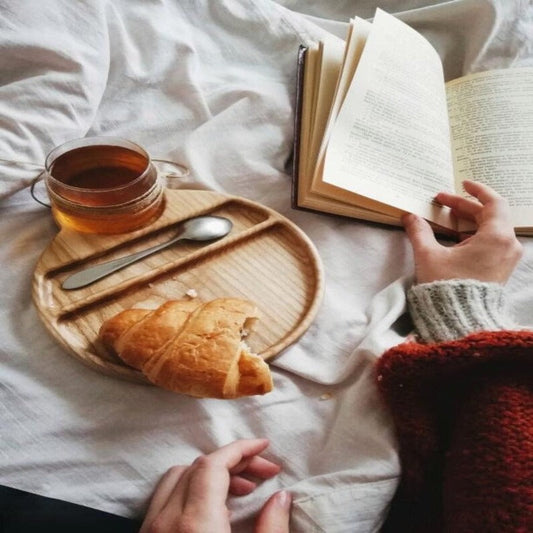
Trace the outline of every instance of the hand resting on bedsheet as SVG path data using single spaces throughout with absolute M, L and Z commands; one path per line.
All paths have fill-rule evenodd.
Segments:
M 406 378 L 412 370 L 410 365 L 424 349 L 423 366 L 429 377 L 440 379 L 441 353 L 448 353 L 459 359 L 482 359 L 474 342 L 462 338 L 477 330 L 486 335 L 479 350 L 491 350 L 492 334 L 497 336 L 495 344 L 507 342 L 512 349 L 514 343 L 533 353 L 533 335 L 499 330 L 514 328 L 503 308 L 503 286 L 520 259 L 522 250 L 511 225 L 506 202 L 490 188 L 479 183 L 465 182 L 464 187 L 473 200 L 441 192 L 437 200 L 452 209 L 458 216 L 476 220 L 477 232 L 454 246 L 443 246 L 436 241 L 428 222 L 409 214 L 403 222 L 414 253 L 417 284 L 408 291 L 409 308 L 420 342 L 401 345 L 386 352 L 377 365 L 378 385 L 391 410 L 400 438 L 400 457 L 404 471 L 399 492 L 409 483 L 409 473 L 430 463 L 415 459 L 415 467 L 403 461 L 409 428 L 416 427 L 416 413 L 433 407 L 415 404 L 412 408 L 404 408 L 425 384 L 418 380 L 408 396 L 402 382 L 402 364 L 407 370 Z M 253 491 L 256 485 L 245 476 L 269 479 L 280 471 L 280 466 L 259 456 L 269 446 L 266 439 L 236 441 L 194 461 L 190 466 L 173 467 L 163 477 L 152 498 L 141 533 L 196 532 L 200 533 L 230 531 L 230 513 L 227 506 L 228 495 L 244 495 Z M 446 489 L 430 485 L 410 486 L 399 501 L 405 501 L 415 493 L 415 503 L 405 512 L 392 505 L 386 531 L 402 531 L 411 526 L 414 519 L 439 528 L 450 513 L 446 505 L 455 505 L 463 493 L 453 485 L 455 479 L 465 482 L 456 470 L 446 481 L 452 488 L 450 501 L 446 500 Z M 274 494 L 263 507 L 256 521 L 256 533 L 289 532 L 291 496 L 286 490 Z M 474 510 L 477 529 L 489 531 L 494 517 L 511 511 L 518 524 L 525 514 L 519 506 L 528 505 L 528 499 L 521 497 L 511 504 L 492 501 L 486 510 Z M 470 428 L 495 414 L 463 409 L 467 413 L 466 426 Z M 477 463 L 475 474 L 490 485 L 490 467 Z M 469 512 L 453 513 L 453 520 L 468 520 L 455 530 L 469 530 Z M 505 424 L 524 411 L 521 405 L 507 407 Z M 435 484 L 433 472 L 414 475 L 416 482 L 426 479 Z M 424 508 L 425 497 L 433 498 L 442 492 L 444 503 L 432 501 Z M 456 446 L 470 445 L 467 432 Z M 531 389 L 526 389 L 521 401 L 530 401 Z M 491 465 L 500 464 L 491 447 Z M 407 457 L 416 457 L 419 452 L 409 447 Z M 519 464 L 519 476 L 531 475 Z M 412 441 L 414 449 L 419 444 L 422 432 Z M 471 400 L 477 386 L 475 381 L 468 395 Z M 482 502 L 483 491 L 471 491 Z M 468 476 L 472 474 L 469 463 L 463 468 Z M 509 460 L 502 447 L 502 464 Z M 298 531 L 305 531 L 305 525 L 294 524 Z M 473 356 L 469 351 L 469 341 L 474 343 Z M 522 439 L 521 429 L 512 438 Z M 505 387 L 514 387 L 512 380 L 505 383 Z M 447 451 L 453 459 L 453 446 Z M 500 531 L 516 531 L 503 527 Z
M 230 512 L 225 504 L 229 493 L 238 496 L 248 494 L 254 490 L 256 484 L 245 477 L 246 475 L 265 480 L 276 475 L 280 470 L 280 466 L 259 456 L 269 445 L 267 438 L 234 441 L 210 454 L 198 457 L 190 466 L 177 466 L 170 469 L 163 477 L 156 488 L 144 521 L 139 533 L 156 533 L 185 532 L 189 533 L 230 532 Z M 256 533 L 289 532 L 290 495 L 285 491 L 276 492 L 266 503 L 257 518 Z

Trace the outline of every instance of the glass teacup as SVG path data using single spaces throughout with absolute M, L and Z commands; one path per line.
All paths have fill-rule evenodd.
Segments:
M 53 149 L 48 155 L 45 162 L 44 180 L 51 205 L 53 217 L 59 226 L 82 232 L 111 234 L 122 233 L 138 229 L 156 220 L 164 210 L 165 201 L 163 184 L 154 162 L 142 147 L 128 140 L 115 137 L 90 137 L 69 141 Z

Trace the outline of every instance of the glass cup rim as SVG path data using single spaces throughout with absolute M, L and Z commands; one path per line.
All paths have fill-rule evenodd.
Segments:
M 129 210 L 133 207 L 143 206 L 147 201 L 154 202 L 160 197 L 164 196 L 164 189 L 157 184 L 157 182 L 152 185 L 150 189 L 141 196 L 127 201 L 123 203 L 100 206 L 87 206 L 62 197 L 53 191 L 49 192 L 51 199 L 54 198 L 57 204 L 61 204 L 61 206 L 66 206 L 71 209 L 75 209 L 76 211 L 88 213 L 99 213 L 103 214 L 116 213 Z
M 143 147 L 136 143 L 125 138 L 113 136 L 93 136 L 73 139 L 72 139 L 54 147 L 47 155 L 45 161 L 45 181 L 49 180 L 53 183 L 73 192 L 85 192 L 93 194 L 98 193 L 108 193 L 114 191 L 120 191 L 129 188 L 133 186 L 143 179 L 150 170 L 152 166 L 152 160 L 149 153 Z M 147 160 L 147 164 L 143 172 L 133 180 L 123 185 L 107 188 L 88 188 L 69 185 L 59 180 L 52 175 L 51 168 L 55 159 L 71 150 L 88 146 L 117 146 L 127 148 L 124 144 L 132 146 L 135 149 Z M 61 151 L 69 145 L 69 149 Z M 61 152 L 59 156 L 55 154 Z

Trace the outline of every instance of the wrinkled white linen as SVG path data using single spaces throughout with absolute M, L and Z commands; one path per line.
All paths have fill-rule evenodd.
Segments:
M 4 165 L 0 176 L 1 319 L 0 483 L 127 516 L 141 516 L 155 482 L 170 465 L 186 462 L 236 438 L 268 435 L 272 442 L 267 455 L 283 463 L 283 472 L 246 497 L 230 499 L 235 531 L 250 531 L 252 516 L 272 492 L 283 487 L 294 492 L 293 531 L 375 531 L 379 527 L 399 476 L 393 428 L 374 386 L 372 364 L 384 349 L 401 341 L 406 333 L 404 296 L 412 269 L 411 250 L 402 231 L 290 209 L 287 163 L 291 153 L 296 50 L 299 44 L 320 39 L 328 31 L 342 36 L 350 16 L 371 17 L 378 4 L 372 1 L 304 1 L 188 0 L 54 1 L 28 4 L 11 0 L 0 0 L 0 158 L 41 163 L 49 149 L 71 138 L 102 134 L 126 137 L 146 147 L 152 155 L 180 161 L 192 168 L 194 185 L 258 200 L 290 218 L 308 234 L 321 254 L 327 279 L 324 301 L 316 319 L 302 339 L 273 362 L 275 390 L 266 396 L 233 401 L 199 400 L 102 376 L 67 355 L 42 326 L 31 301 L 31 279 L 36 260 L 57 231 L 47 211 L 32 200 L 27 190 L 33 172 Z M 388 1 L 379 4 L 426 35 L 441 54 L 448 79 L 475 70 L 533 64 L 533 13 L 529 2 L 497 0 L 457 0 L 448 2 Z M 506 288 L 521 324 L 533 326 L 533 244 L 524 238 L 525 256 Z

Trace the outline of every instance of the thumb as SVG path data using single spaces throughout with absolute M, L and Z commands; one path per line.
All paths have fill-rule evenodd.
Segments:
M 411 243 L 415 257 L 419 256 L 423 251 L 439 245 L 428 222 L 422 218 L 412 214 L 409 214 L 404 216 L 402 220 L 408 237 Z
M 289 533 L 289 528 L 290 510 L 292 501 L 292 497 L 289 492 L 282 490 L 272 495 L 262 508 L 256 522 L 255 533 Z

